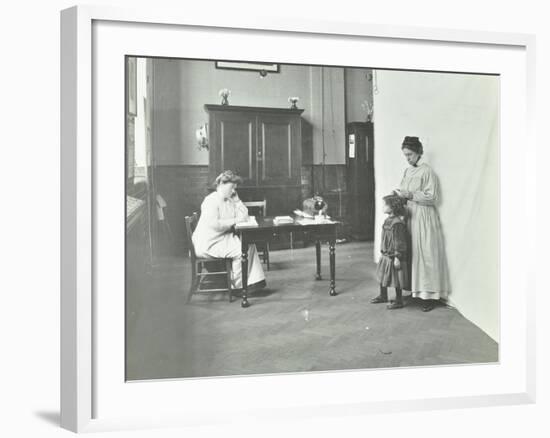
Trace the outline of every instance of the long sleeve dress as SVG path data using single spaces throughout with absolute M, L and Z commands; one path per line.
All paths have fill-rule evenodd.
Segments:
M 405 289 L 409 289 L 408 246 L 407 226 L 401 218 L 394 216 L 386 219 L 383 225 L 381 243 L 381 256 L 377 268 L 377 277 L 381 286 Z M 395 258 L 399 259 L 401 263 L 400 269 L 395 269 L 394 262 Z
M 193 242 L 197 256 L 202 257 L 206 256 L 213 257 L 227 257 L 232 258 L 232 287 L 237 289 L 242 287 L 241 242 L 238 236 L 234 235 L 232 229 L 234 220 L 239 212 L 248 214 L 247 207 L 238 199 L 227 199 L 216 191 L 206 196 L 201 205 L 201 215 L 192 237 Z M 248 271 L 247 286 L 265 280 L 264 272 L 254 244 L 248 247 Z
M 449 276 L 442 227 L 436 205 L 440 195 L 438 179 L 431 167 L 423 163 L 417 166 L 411 166 L 406 169 L 400 185 L 400 189 L 412 192 L 412 198 L 407 201 L 408 225 L 410 239 L 411 289 L 413 297 L 424 299 L 435 299 L 446 298 L 450 290 Z

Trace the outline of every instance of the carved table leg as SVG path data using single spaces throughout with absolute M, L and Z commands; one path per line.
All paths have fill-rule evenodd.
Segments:
M 330 288 L 329 295 L 332 296 L 338 295 L 335 289 L 335 240 L 331 239 L 329 243 L 330 265 Z
M 322 279 L 321 274 L 321 242 L 318 240 L 316 240 L 316 275 L 315 279 L 317 280 L 321 280 Z
M 242 255 L 242 298 L 241 307 L 246 308 L 250 306 L 250 305 L 247 299 L 247 293 L 248 271 L 248 245 L 241 236 L 242 248 L 241 247 Z

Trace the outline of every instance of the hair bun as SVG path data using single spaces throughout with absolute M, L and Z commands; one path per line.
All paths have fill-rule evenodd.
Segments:
M 402 144 L 402 149 L 405 148 L 409 149 L 421 155 L 422 155 L 423 151 L 423 146 L 419 139 L 419 137 L 415 136 L 405 136 L 403 141 Z
M 214 185 L 217 186 L 221 184 L 228 183 L 228 182 L 237 184 L 241 184 L 243 180 L 242 179 L 239 175 L 230 170 L 224 170 L 215 180 L 215 181 Z

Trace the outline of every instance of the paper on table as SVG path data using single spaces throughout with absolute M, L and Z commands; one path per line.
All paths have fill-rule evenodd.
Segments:
M 235 227 L 236 229 L 240 228 L 251 227 L 257 227 L 258 225 L 255 216 L 249 216 L 247 221 L 245 222 L 241 222 L 236 224 Z
M 308 225 L 325 224 L 329 224 L 336 223 L 333 221 L 328 219 L 324 219 L 318 220 L 306 218 L 300 218 L 302 219 L 297 219 L 297 223 L 301 225 Z
M 297 209 L 292 212 L 298 216 L 302 216 L 301 217 L 313 219 L 315 217 L 301 210 Z

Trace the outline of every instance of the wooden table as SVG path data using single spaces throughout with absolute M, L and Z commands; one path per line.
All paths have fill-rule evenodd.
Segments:
M 258 241 L 271 241 L 276 234 L 298 231 L 306 232 L 315 240 L 316 254 L 316 271 L 315 280 L 321 280 L 321 241 L 328 241 L 329 245 L 330 275 L 330 280 L 329 295 L 332 296 L 338 295 L 335 289 L 335 254 L 336 228 L 339 222 L 316 223 L 300 224 L 296 217 L 293 223 L 277 225 L 273 223 L 273 217 L 255 217 L 259 226 L 240 227 L 235 230 L 236 234 L 240 237 L 241 241 L 242 263 L 242 282 L 243 286 L 241 307 L 245 308 L 250 306 L 247 297 L 248 265 L 248 246 Z

